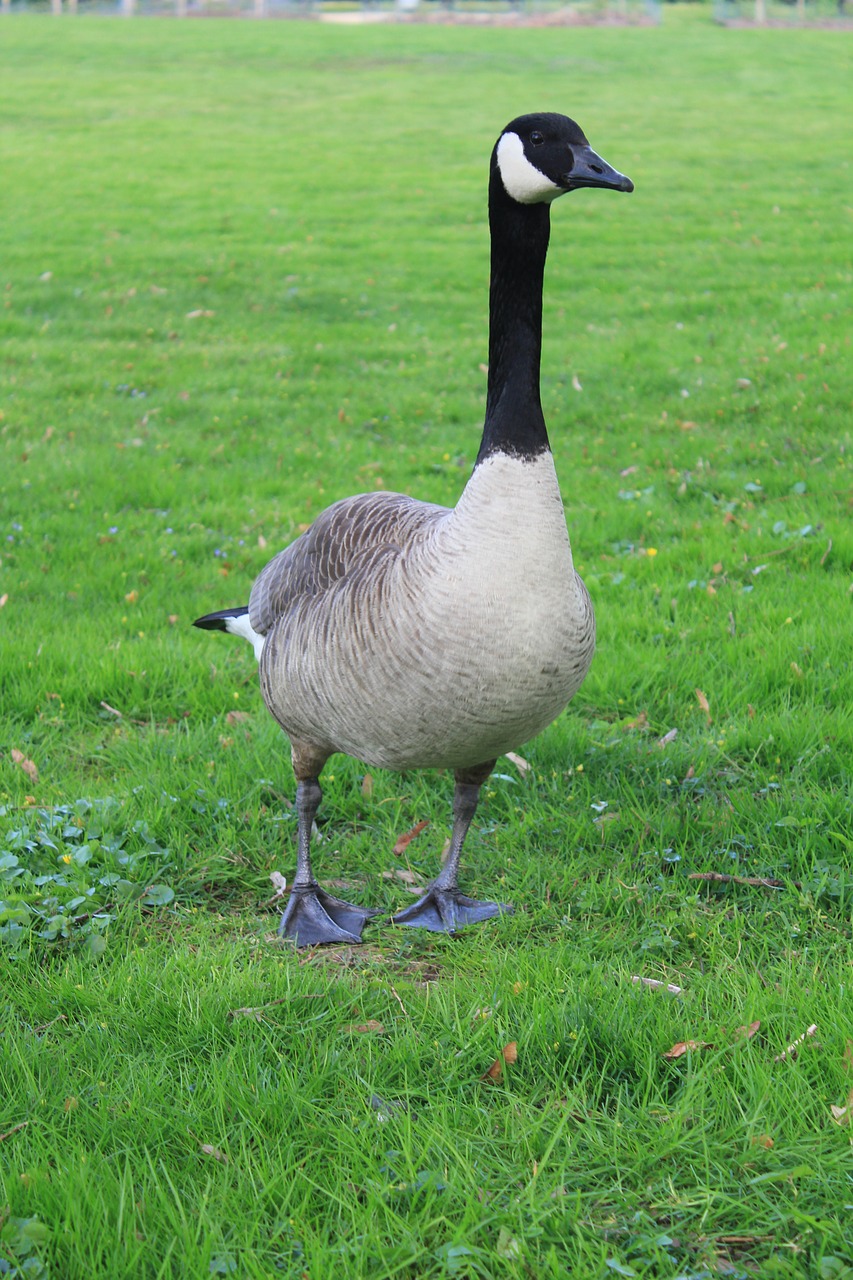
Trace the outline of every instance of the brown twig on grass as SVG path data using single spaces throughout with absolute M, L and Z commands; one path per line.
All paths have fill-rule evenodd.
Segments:
M 67 1016 L 63 1013 L 58 1015 L 47 1023 L 34 1027 L 32 1032 L 35 1034 L 39 1034 L 45 1031 L 50 1027 L 59 1022 L 68 1022 Z
M 28 1126 L 30 1122 L 28 1121 L 23 1121 L 4 1133 L 0 1134 L 0 1142 L 2 1142 Z
M 783 881 L 768 877 L 744 877 L 732 874 L 715 872 L 696 872 L 688 874 L 688 879 L 719 883 L 735 883 L 752 887 L 760 887 L 776 889 L 784 888 L 790 885 L 798 889 L 803 888 L 800 881 Z
M 809 1037 L 813 1036 L 817 1030 L 817 1024 L 812 1024 L 794 1041 L 781 1053 L 773 1058 L 774 1062 L 779 1062 L 796 1056 L 799 1046 Z
M 259 1006 L 238 1008 L 229 1010 L 228 1017 L 232 1018 L 237 1016 L 254 1017 L 257 1021 L 261 1020 L 264 1011 L 275 1006 L 287 1003 L 294 999 L 310 998 L 320 998 L 325 993 L 307 993 L 302 992 L 276 999 Z

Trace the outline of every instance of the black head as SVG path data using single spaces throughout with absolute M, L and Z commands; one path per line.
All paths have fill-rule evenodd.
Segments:
M 597 187 L 629 192 L 634 189 L 631 180 L 615 170 L 593 151 L 579 125 L 568 117 L 552 113 L 538 113 L 518 117 L 507 125 L 495 146 L 492 163 L 507 194 L 519 204 L 549 203 L 564 193 L 583 187 Z

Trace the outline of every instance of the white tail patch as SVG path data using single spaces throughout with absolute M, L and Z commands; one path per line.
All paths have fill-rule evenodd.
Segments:
M 521 137 L 511 131 L 503 134 L 497 146 L 497 163 L 505 189 L 511 198 L 522 204 L 547 203 L 564 193 L 564 189 L 557 185 L 535 166 L 527 157 Z

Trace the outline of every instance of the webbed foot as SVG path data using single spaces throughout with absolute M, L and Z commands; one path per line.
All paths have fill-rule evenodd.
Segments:
M 304 886 L 294 887 L 280 922 L 278 935 L 292 939 L 300 947 L 334 943 L 360 943 L 362 930 L 367 920 L 379 913 L 375 910 L 363 908 L 336 898 L 323 890 L 315 882 Z
M 470 924 L 486 920 L 502 913 L 510 913 L 514 910 L 511 905 L 473 899 L 463 894 L 455 887 L 443 888 L 433 883 L 421 898 L 411 906 L 392 916 L 392 923 L 424 928 L 437 932 L 453 933 Z

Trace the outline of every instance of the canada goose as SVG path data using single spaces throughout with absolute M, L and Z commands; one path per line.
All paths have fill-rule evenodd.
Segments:
M 577 123 L 560 114 L 519 116 L 503 130 L 492 152 L 489 188 L 491 264 L 488 384 L 484 430 L 474 469 L 455 508 L 448 509 L 399 494 L 378 491 L 339 501 L 323 512 L 308 530 L 267 564 L 254 584 L 248 606 L 207 614 L 193 625 L 243 636 L 254 645 L 264 702 L 290 739 L 297 786 L 297 871 L 278 932 L 301 945 L 360 941 L 364 922 L 376 912 L 330 897 L 313 878 L 309 848 L 313 822 L 321 799 L 319 774 L 331 754 L 342 751 L 370 765 L 398 770 L 433 767 L 451 769 L 455 776 L 452 835 L 445 866 L 418 902 L 393 916 L 394 922 L 448 932 L 511 908 L 463 896 L 456 885 L 460 856 L 482 786 L 499 756 L 537 735 L 566 707 L 588 671 L 595 645 L 594 615 L 585 586 L 576 573 L 539 394 L 543 276 L 549 237 L 549 205 L 556 197 L 584 186 L 633 191 L 633 183 L 594 153 Z

